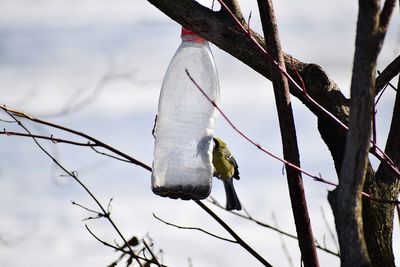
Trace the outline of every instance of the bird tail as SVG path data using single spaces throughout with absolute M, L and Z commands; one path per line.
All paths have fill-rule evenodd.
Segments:
M 228 180 L 223 180 L 225 190 L 227 199 L 226 208 L 228 210 L 241 210 L 241 205 L 234 188 L 233 181 L 232 179 L 226 179 Z

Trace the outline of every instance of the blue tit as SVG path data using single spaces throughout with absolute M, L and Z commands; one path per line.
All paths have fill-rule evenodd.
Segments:
M 228 210 L 241 210 L 241 205 L 234 188 L 233 181 L 232 177 L 238 180 L 240 179 L 239 174 L 238 167 L 237 163 L 235 159 L 231 154 L 225 143 L 220 139 L 214 136 L 213 141 L 214 141 L 213 156 L 212 162 L 214 167 L 214 176 L 222 180 L 223 181 L 227 199 L 226 208 Z

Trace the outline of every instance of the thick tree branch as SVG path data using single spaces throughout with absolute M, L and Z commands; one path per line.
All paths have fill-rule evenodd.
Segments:
M 378 205 L 365 200 L 363 203 L 363 213 L 365 236 L 369 253 L 373 266 L 386 266 L 395 267 L 395 262 L 392 245 L 393 225 L 395 208 L 390 205 Z M 376 177 L 368 180 L 364 189 L 371 193 L 376 197 L 398 197 L 400 190 L 400 181 L 388 168 L 385 164 L 380 164 L 376 173 Z M 395 164 L 400 165 L 400 94 L 398 90 L 396 96 L 391 124 L 389 133 L 385 149 L 386 154 L 391 157 Z M 397 87 L 400 88 L 400 79 Z
M 294 169 L 289 166 L 286 166 L 287 179 L 294 218 L 303 262 L 305 266 L 319 266 L 314 237 L 312 231 L 307 206 L 301 174 L 298 170 Z M 270 63 L 269 67 L 272 78 L 282 140 L 284 159 L 300 167 L 300 161 L 291 102 L 290 97 L 288 81 L 282 72 Z M 258 0 L 259 10 L 265 39 L 267 40 L 266 47 L 273 59 L 285 71 L 285 66 L 279 38 L 278 30 L 271 0 Z
M 329 199 L 334 212 L 336 227 L 338 234 L 341 251 L 342 262 L 342 266 L 369 266 L 371 265 L 365 241 L 362 217 L 361 193 L 363 188 L 367 167 L 367 159 L 370 143 L 371 121 L 373 104 L 375 93 L 375 70 L 377 57 L 380 49 L 380 41 L 378 36 L 379 16 L 379 12 L 380 4 L 379 0 L 359 0 L 359 12 L 357 25 L 356 44 L 351 85 L 351 109 L 349 125 L 344 156 L 339 178 L 339 185 L 335 191 L 331 192 Z
M 271 77 L 267 71 L 267 63 L 262 59 L 262 55 L 251 42 L 248 37 L 232 19 L 225 9 L 218 11 L 213 11 L 201 5 L 195 1 L 189 0 L 171 0 L 167 1 L 157 0 L 147 0 L 152 4 L 168 16 L 186 28 L 190 29 L 205 38 L 219 47 L 223 50 L 229 53 L 260 73 L 269 77 Z M 236 0 L 234 1 L 226 1 L 226 5 L 231 8 L 234 15 L 242 24 L 246 24 L 238 13 L 239 8 Z M 259 43 L 263 43 L 261 36 L 254 32 L 252 33 Z M 287 56 L 293 66 L 298 61 L 288 56 Z

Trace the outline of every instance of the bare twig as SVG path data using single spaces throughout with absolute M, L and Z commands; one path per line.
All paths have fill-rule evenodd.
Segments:
M 93 137 L 84 133 L 59 125 L 43 120 L 30 116 L 22 112 L 8 108 L 4 106 L 0 106 L 0 108 L 9 114 L 12 114 L 15 118 L 15 116 L 30 120 L 31 121 L 44 125 L 57 129 L 76 135 L 87 139 L 92 142 L 98 146 L 102 147 L 128 160 L 132 163 L 140 166 L 147 170 L 151 171 L 151 168 L 147 165 L 124 153 L 109 145 L 108 145 Z
M 279 235 L 280 240 L 282 249 L 288 261 L 290 266 L 293 267 L 294 267 L 294 264 L 291 256 L 285 243 L 285 241 L 282 236 L 283 235 Z M 273 220 L 275 225 L 277 228 L 279 227 L 277 219 L 274 213 L 272 213 L 272 220 Z
M 320 207 L 322 218 L 323 220 L 330 237 L 332 240 L 337 250 L 339 251 L 339 246 L 335 235 L 329 224 L 327 219 L 325 215 L 324 209 L 321 207 Z M 339 256 L 339 253 L 338 254 Z
M 82 220 L 88 220 L 95 219 L 103 217 L 105 217 L 105 215 L 103 213 L 95 211 L 84 206 L 75 202 L 76 201 L 71 201 L 72 204 L 77 206 L 83 209 L 92 213 L 95 213 L 96 215 L 96 217 L 89 217 Z M 108 211 L 107 214 L 109 214 Z
M 30 134 L 11 131 L 6 131 L 8 130 L 4 129 L 3 130 L 0 134 L 1 135 L 14 136 L 27 137 L 47 140 L 51 141 L 56 144 L 58 143 L 62 143 L 79 146 L 84 146 L 89 147 L 98 154 L 113 158 L 114 159 L 125 162 L 130 163 L 133 161 L 119 157 L 97 150 L 96 147 L 102 147 L 102 145 L 93 143 L 91 141 L 85 142 L 78 142 L 61 138 L 57 138 L 52 135 L 51 136 L 47 136 L 34 134 Z
M 54 137 L 53 135 L 49 136 L 40 135 L 24 133 L 11 131 L 7 131 L 6 129 L 2 129 L 4 130 L 0 132 L 0 135 L 15 136 L 27 137 L 39 139 L 43 139 L 48 140 L 54 143 L 64 143 L 78 146 L 82 146 L 95 147 L 99 145 L 89 142 L 79 142 L 58 138 Z
M 145 247 L 150 254 L 151 254 L 152 258 L 151 260 L 153 260 L 157 266 L 158 265 L 159 267 L 163 267 L 162 266 L 159 261 L 158 261 L 156 256 L 150 247 L 144 239 L 142 239 L 142 242 Z
M 101 155 L 109 157 L 115 159 L 119 161 L 130 163 L 133 163 L 130 160 L 119 157 L 103 152 L 102 152 L 98 150 L 93 146 L 91 146 L 89 147 L 97 153 Z
M 234 240 L 222 237 L 207 231 L 201 228 L 195 227 L 191 227 L 179 226 L 179 225 L 168 222 L 160 218 L 153 213 L 153 217 L 165 224 L 179 229 L 194 230 L 202 232 L 215 238 L 225 241 L 233 243 L 239 243 L 235 240 Z
M 278 228 L 259 220 L 254 218 L 250 213 L 246 211 L 246 215 L 243 214 L 235 211 L 228 211 L 228 212 L 242 218 L 253 222 L 262 227 L 264 227 L 271 230 L 276 232 L 281 235 L 287 237 L 294 239 L 298 239 L 296 235 L 291 234 Z M 318 244 L 317 240 L 316 243 L 316 248 L 320 249 L 320 250 L 332 255 L 339 257 L 339 253 L 333 251 L 329 249 Z M 226 210 L 222 205 L 211 196 L 207 200 L 214 205 L 221 209 Z
M 382 92 L 377 93 L 376 101 L 375 102 L 375 106 L 377 106 L 381 98 L 389 85 L 389 83 L 385 85 L 381 91 Z
M 85 227 L 90 234 L 98 241 L 104 245 L 112 248 L 118 251 L 120 251 L 124 253 L 125 254 L 130 254 L 130 251 L 126 251 L 119 247 L 106 242 L 102 240 L 93 233 L 90 229 L 86 223 L 85 226 Z

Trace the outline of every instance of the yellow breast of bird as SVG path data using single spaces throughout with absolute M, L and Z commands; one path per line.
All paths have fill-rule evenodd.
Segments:
M 234 173 L 234 167 L 232 163 L 227 160 L 224 154 L 216 151 L 214 151 L 213 154 L 213 159 L 212 161 L 217 174 L 219 179 L 228 179 L 232 177 Z

